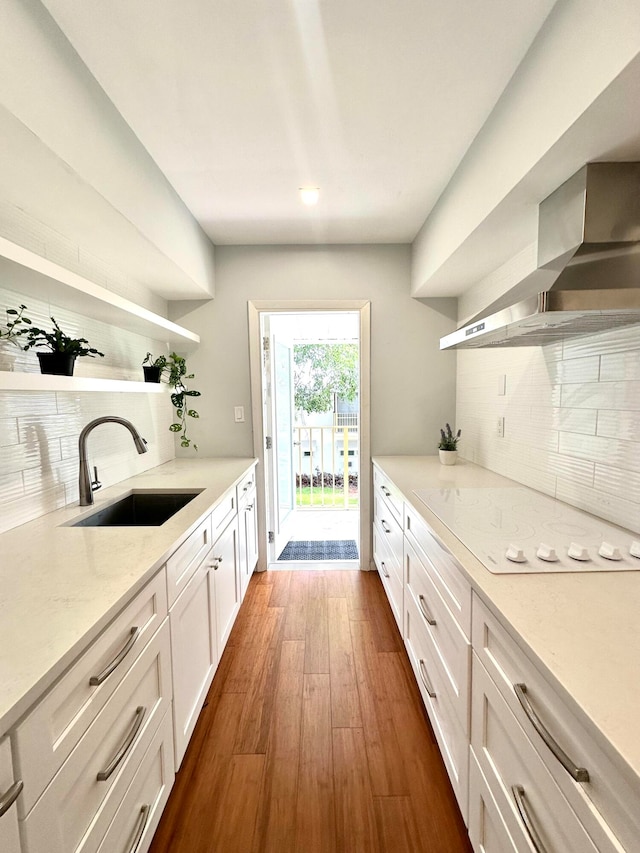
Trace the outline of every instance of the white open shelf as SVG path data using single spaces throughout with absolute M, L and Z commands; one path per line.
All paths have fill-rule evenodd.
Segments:
M 115 392 L 162 393 L 167 386 L 161 383 L 148 383 L 141 381 L 120 380 L 84 377 L 12 372 L 2 371 L 0 375 L 0 391 L 66 391 Z
M 0 258 L 4 258 L 16 265 L 16 283 L 8 279 L 5 283 L 25 296 L 48 300 L 53 303 L 117 327 L 167 343 L 183 351 L 192 349 L 201 342 L 198 335 L 51 261 L 0 236 Z

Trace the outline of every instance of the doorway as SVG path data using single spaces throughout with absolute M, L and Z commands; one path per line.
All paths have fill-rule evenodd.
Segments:
M 329 567 L 370 568 L 369 354 L 369 305 L 368 301 L 249 302 L 250 346 L 254 451 L 259 460 L 258 485 L 262 498 L 259 519 L 259 568 L 312 568 L 311 563 Z M 354 366 L 357 394 L 353 384 L 334 392 L 335 383 L 319 403 L 317 388 L 301 387 L 301 377 L 310 354 L 313 377 L 329 372 L 337 351 L 353 359 L 355 349 L 358 357 Z M 294 405 L 294 366 L 298 372 L 298 392 Z M 318 352 L 325 352 L 325 361 L 317 362 Z M 329 351 L 334 358 L 326 361 Z

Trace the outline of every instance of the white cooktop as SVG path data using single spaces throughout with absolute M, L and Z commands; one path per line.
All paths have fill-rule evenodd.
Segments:
M 640 536 L 526 487 L 518 488 L 474 488 L 413 490 L 415 494 L 492 573 L 531 573 L 554 572 L 619 571 L 640 570 Z

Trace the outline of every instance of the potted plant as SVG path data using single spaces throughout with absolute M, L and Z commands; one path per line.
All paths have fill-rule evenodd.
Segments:
M 148 351 L 142 363 L 145 382 L 154 383 L 159 383 L 161 380 L 162 374 L 167 364 L 167 357 L 163 355 L 155 357 Z
M 439 455 L 441 463 L 447 465 L 455 465 L 457 461 L 457 445 L 461 435 L 461 429 L 458 429 L 457 433 L 453 432 L 449 423 L 445 423 L 445 428 L 440 430 L 441 438 L 438 446 L 439 450 Z
M 181 447 L 191 447 L 192 441 L 187 435 L 188 418 L 200 418 L 196 410 L 188 408 L 188 398 L 200 396 L 201 392 L 187 388 L 186 381 L 194 378 L 194 374 L 187 374 L 186 359 L 172 352 L 167 356 L 154 357 L 149 351 L 143 361 L 143 369 L 145 373 L 145 381 L 159 382 L 164 377 L 173 390 L 171 394 L 171 401 L 176 410 L 177 420 L 168 427 L 173 433 L 181 433 L 180 442 Z M 152 375 L 158 374 L 158 378 L 147 378 L 149 368 L 155 368 Z M 194 443 L 193 448 L 197 451 L 199 447 Z
M 16 336 L 26 336 L 27 343 L 21 347 L 26 351 L 34 347 L 46 347 L 48 351 L 36 353 L 39 360 L 41 373 L 46 374 L 65 375 L 72 376 L 76 357 L 104 357 L 103 353 L 94 348 L 89 346 L 89 342 L 83 338 L 74 339 L 64 333 L 54 318 L 50 317 L 54 328 L 50 331 L 34 327 L 28 319 L 21 316 L 21 322 L 28 323 L 29 327 L 16 332 Z

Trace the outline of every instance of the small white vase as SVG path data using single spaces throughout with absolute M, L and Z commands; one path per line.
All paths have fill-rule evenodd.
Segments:
M 446 465 L 455 465 L 457 461 L 458 450 L 449 451 L 440 449 L 439 452 L 439 456 L 441 464 Z

